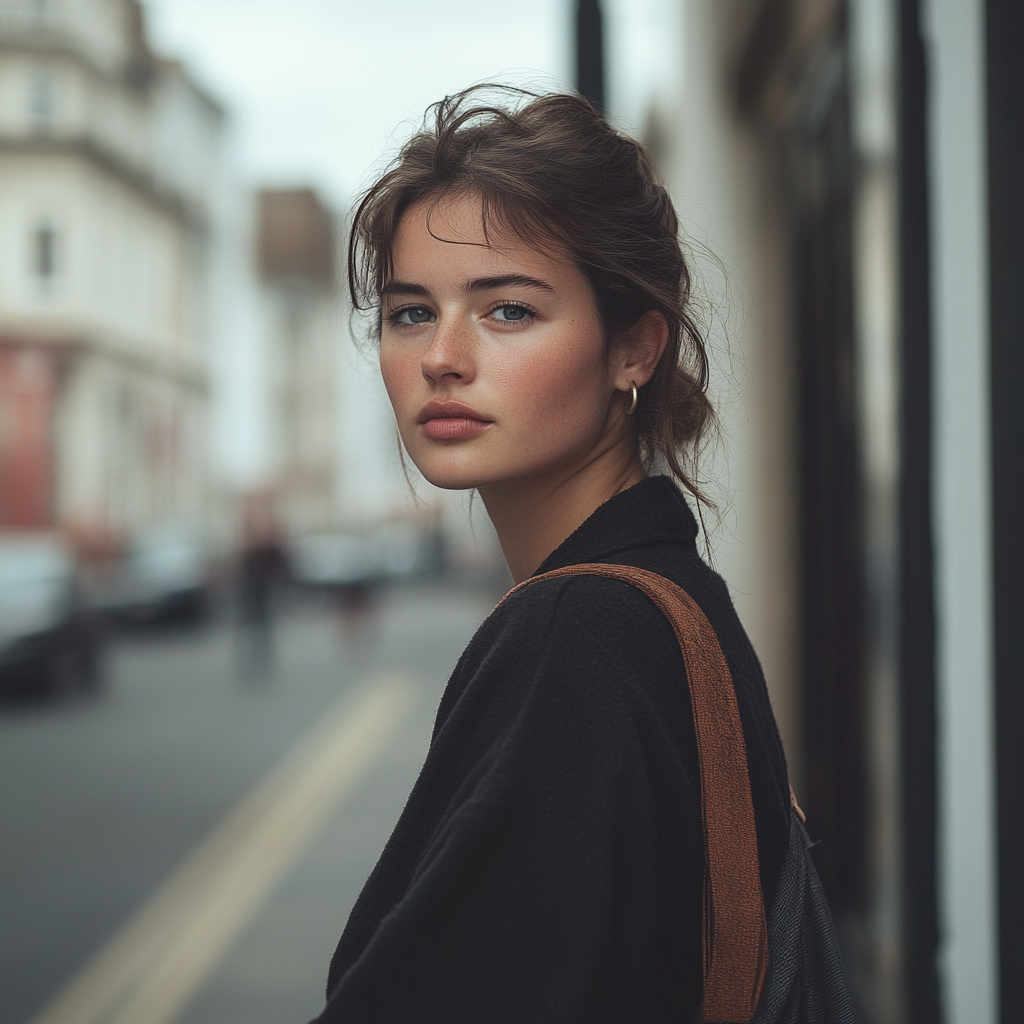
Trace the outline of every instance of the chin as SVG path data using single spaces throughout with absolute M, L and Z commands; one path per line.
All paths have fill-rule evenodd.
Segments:
M 503 472 L 503 467 L 493 459 L 482 459 L 478 456 L 466 458 L 467 453 L 463 453 L 460 459 L 454 451 L 447 453 L 432 452 L 409 454 L 419 473 L 433 486 L 446 490 L 469 490 L 508 479 L 516 475 L 513 471 Z
M 490 482 L 489 474 L 464 468 L 440 467 L 425 467 L 417 465 L 417 469 L 427 482 L 440 489 L 449 490 L 471 490 Z

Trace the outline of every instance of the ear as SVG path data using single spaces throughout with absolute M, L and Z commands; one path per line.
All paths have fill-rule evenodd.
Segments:
M 632 326 L 616 335 L 612 342 L 610 353 L 610 368 L 612 375 L 612 382 L 616 390 L 629 391 L 633 382 L 639 387 L 645 385 L 653 376 L 668 343 L 669 330 L 666 319 L 660 310 L 648 310 Z

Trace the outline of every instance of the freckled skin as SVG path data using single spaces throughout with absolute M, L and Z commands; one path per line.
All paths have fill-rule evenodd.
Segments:
M 432 214 L 428 231 L 425 207 L 413 207 L 404 216 L 395 235 L 393 280 L 416 288 L 384 295 L 380 366 L 405 448 L 427 481 L 445 489 L 478 488 L 497 529 L 514 577 L 531 569 L 602 502 L 643 477 L 633 420 L 624 414 L 631 379 L 641 386 L 651 377 L 664 346 L 664 321 L 658 316 L 654 329 L 608 346 L 590 284 L 572 262 L 534 249 L 494 225 L 485 244 L 478 198 L 466 197 L 442 203 Z M 418 418 L 428 401 L 459 401 L 488 422 L 485 428 L 456 439 L 431 437 Z M 545 284 L 516 283 L 468 289 L 469 283 L 512 274 Z

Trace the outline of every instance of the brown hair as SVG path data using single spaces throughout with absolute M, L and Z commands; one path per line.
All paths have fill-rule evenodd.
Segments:
M 496 221 L 535 248 L 553 248 L 569 255 L 592 285 L 607 333 L 628 329 L 646 311 L 660 310 L 669 325 L 669 343 L 652 379 L 641 389 L 636 421 L 641 454 L 647 467 L 660 456 L 670 471 L 701 502 L 710 503 L 697 485 L 694 460 L 714 416 L 707 396 L 708 360 L 704 338 L 691 310 L 691 273 L 681 249 L 677 216 L 645 146 L 618 132 L 585 100 L 575 95 L 539 95 L 516 89 L 499 88 L 505 103 L 475 105 L 480 90 L 500 87 L 478 85 L 432 105 L 423 129 L 406 143 L 392 167 L 364 194 L 355 212 L 348 246 L 348 275 L 353 304 L 357 310 L 377 310 L 376 331 L 380 331 L 380 297 L 393 272 L 392 245 L 402 215 L 415 204 L 435 204 L 453 196 L 480 196 L 485 240 L 489 224 Z M 529 99 L 517 109 L 513 100 Z

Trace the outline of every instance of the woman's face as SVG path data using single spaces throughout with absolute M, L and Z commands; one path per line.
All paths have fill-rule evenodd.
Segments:
M 433 210 L 428 231 L 426 207 L 413 207 L 403 216 L 393 244 L 393 279 L 382 297 L 381 371 L 407 452 L 427 480 L 442 488 L 473 488 L 545 477 L 566 477 L 629 437 L 591 285 L 570 260 L 538 252 L 495 224 L 489 229 L 490 245 L 484 239 L 479 198 L 467 197 L 444 202 Z

